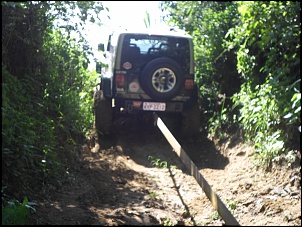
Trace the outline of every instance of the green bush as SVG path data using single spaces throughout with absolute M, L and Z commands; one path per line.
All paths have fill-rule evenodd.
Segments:
M 290 151 L 300 149 L 300 133 L 298 129 L 301 129 L 300 54 L 300 39 L 301 35 L 300 22 L 301 7 L 299 2 L 261 1 L 214 2 L 210 1 L 183 1 L 177 2 L 165 1 L 160 4 L 164 10 L 170 10 L 166 18 L 171 24 L 179 26 L 193 36 L 195 49 L 194 56 L 196 63 L 196 74 L 200 88 L 205 128 L 210 135 L 221 139 L 227 136 L 228 131 L 233 133 L 232 129 L 240 128 L 246 138 L 254 144 L 259 164 L 268 165 L 274 160 L 278 160 L 280 155 L 294 153 Z M 225 96 L 224 101 L 219 100 L 220 96 Z
M 28 201 L 29 200 L 25 197 L 22 203 L 16 200 L 10 201 L 6 201 L 4 205 L 2 203 L 2 225 L 24 225 L 28 224 L 28 218 L 30 213 L 30 209 L 35 210 L 32 206 L 29 205 Z

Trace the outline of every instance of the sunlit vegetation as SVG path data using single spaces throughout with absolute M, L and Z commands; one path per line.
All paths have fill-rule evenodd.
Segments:
M 27 208 L 27 202 L 26 195 L 46 189 L 45 193 L 52 191 L 64 184 L 66 172 L 73 169 L 78 153 L 78 144 L 82 141 L 85 134 L 93 127 L 92 102 L 92 96 L 97 80 L 97 74 L 87 70 L 90 51 L 86 44 L 80 27 L 88 20 L 95 20 L 87 13 L 91 11 L 99 12 L 103 10 L 102 6 L 98 3 L 92 2 L 2 2 L 2 123 L 2 188 L 6 196 L 2 195 L 2 224 L 26 224 Z M 82 12 L 77 24 L 72 21 L 74 11 L 69 10 L 75 8 Z M 19 213 L 18 222 L 13 218 L 12 209 Z M 58 18 L 62 21 L 59 28 L 53 24 Z M 77 38 L 70 38 L 73 31 L 77 34 Z
M 295 158 L 295 151 L 300 149 L 301 104 L 300 77 L 300 40 L 301 30 L 300 18 L 301 10 L 299 2 L 261 1 L 244 1 L 224 2 L 202 1 L 168 1 L 161 4 L 162 8 L 171 12 L 165 18 L 171 25 L 178 26 L 193 36 L 195 44 L 195 50 L 196 72 L 200 87 L 201 100 L 203 104 L 204 126 L 211 137 L 224 138 L 235 131 L 242 131 L 246 141 L 252 142 L 255 148 L 256 165 L 270 169 L 273 162 L 278 163 L 285 161 L 290 167 Z

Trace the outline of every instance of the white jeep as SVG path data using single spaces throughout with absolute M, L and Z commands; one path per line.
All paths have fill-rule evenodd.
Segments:
M 102 63 L 97 63 L 97 72 L 100 73 L 100 83 L 94 98 L 94 103 L 95 125 L 99 136 L 112 132 L 113 126 L 113 122 L 122 115 L 139 116 L 155 112 L 160 116 L 167 115 L 171 118 L 175 119 L 180 126 L 179 130 L 185 136 L 192 136 L 199 132 L 200 118 L 198 95 L 198 87 L 195 80 L 194 69 L 193 40 L 191 36 L 175 31 L 172 29 L 166 32 L 155 33 L 145 32 L 123 32 L 109 36 L 109 40 L 105 51 L 104 44 L 99 44 L 99 50 L 103 51 L 107 62 L 106 68 Z

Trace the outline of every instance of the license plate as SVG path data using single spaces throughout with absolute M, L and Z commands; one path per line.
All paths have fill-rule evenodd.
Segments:
M 166 105 L 166 103 L 162 103 L 150 102 L 144 102 L 143 105 L 143 110 L 158 111 L 165 111 Z

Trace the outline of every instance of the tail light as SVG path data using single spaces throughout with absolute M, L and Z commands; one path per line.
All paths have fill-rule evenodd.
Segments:
M 192 79 L 186 79 L 185 82 L 185 89 L 190 90 L 192 90 L 194 86 L 194 80 Z
M 125 75 L 121 74 L 117 74 L 119 75 L 116 75 L 115 80 L 117 88 L 118 87 L 124 87 L 125 83 Z

